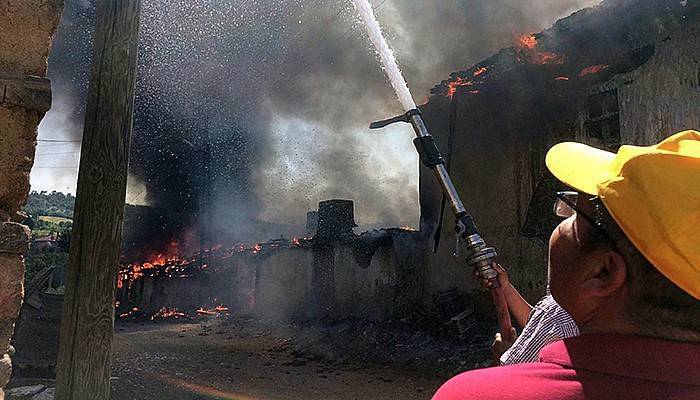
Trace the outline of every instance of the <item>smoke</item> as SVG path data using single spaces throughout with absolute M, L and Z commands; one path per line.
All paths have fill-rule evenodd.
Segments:
M 265 105 L 274 118 L 266 131 L 271 133 L 273 150 L 258 178 L 258 191 L 263 190 L 262 200 L 266 218 L 295 218 L 288 211 L 295 211 L 322 198 L 341 197 L 355 199 L 359 224 L 382 225 L 415 224 L 417 217 L 417 159 L 411 146 L 412 131 L 406 126 L 393 127 L 377 133 L 367 131 L 368 122 L 399 114 L 401 110 L 358 20 L 349 1 L 322 1 L 318 6 L 304 10 L 298 27 L 292 30 L 289 46 L 298 50 L 288 52 L 284 62 L 285 77 L 295 78 L 277 80 L 273 94 Z M 531 31 L 537 31 L 575 10 L 598 2 L 576 0 L 555 2 L 543 0 L 528 2 L 505 0 L 486 2 L 466 1 L 416 2 L 380 1 L 375 1 L 375 10 L 417 101 L 424 101 L 430 87 L 449 75 L 451 71 L 463 68 L 510 44 L 517 35 Z
M 216 232 L 250 233 L 259 219 L 278 224 L 302 225 L 305 212 L 327 198 L 348 198 L 356 201 L 356 220 L 362 225 L 416 225 L 418 218 L 418 161 L 411 144 L 412 132 L 408 126 L 393 126 L 378 132 L 368 132 L 368 122 L 396 115 L 401 111 L 350 2 L 346 0 L 145 0 L 143 4 L 135 121 L 131 163 L 132 197 L 140 196 L 142 201 L 165 210 L 178 221 L 170 229 L 181 229 L 196 219 L 208 218 Z M 447 0 L 438 2 L 375 0 L 375 11 L 418 104 L 425 100 L 428 89 L 454 71 L 467 67 L 512 42 L 516 34 L 537 31 L 578 8 L 595 4 L 597 0 L 495 0 L 491 1 Z M 49 62 L 57 109 L 68 110 L 70 124 L 81 126 L 90 54 L 89 42 L 94 16 L 94 1 L 67 0 L 64 18 Z M 84 99 L 71 106 L 70 99 Z

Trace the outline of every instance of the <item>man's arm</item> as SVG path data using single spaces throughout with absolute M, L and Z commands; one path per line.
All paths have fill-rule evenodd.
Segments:
M 507 272 L 500 264 L 495 264 L 494 268 L 498 274 L 498 279 L 502 288 L 510 311 L 520 328 L 523 329 L 528 319 L 533 307 L 528 303 L 511 283 Z M 491 284 L 486 280 L 481 282 L 484 287 L 488 289 Z M 501 333 L 505 335 L 509 333 Z

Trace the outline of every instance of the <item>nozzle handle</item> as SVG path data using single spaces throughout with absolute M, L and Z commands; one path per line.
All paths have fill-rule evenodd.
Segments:
M 379 121 L 376 121 L 371 123 L 369 128 L 372 129 L 379 129 L 394 123 L 399 122 L 408 122 L 408 118 L 404 115 L 400 115 L 395 117 Z
M 372 122 L 370 125 L 370 129 L 378 129 L 397 122 L 406 122 L 406 123 L 410 122 L 410 117 L 414 115 L 420 115 L 420 110 L 416 109 L 412 109 L 401 115 L 391 118 L 383 120 Z

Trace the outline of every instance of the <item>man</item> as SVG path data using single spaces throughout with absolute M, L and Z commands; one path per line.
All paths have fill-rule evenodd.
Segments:
M 700 131 L 685 131 L 672 136 L 657 145 L 648 147 L 622 146 L 616 155 L 577 143 L 564 143 L 554 146 L 546 156 L 546 165 L 558 179 L 578 191 L 578 196 L 567 194 L 558 196 L 558 215 L 571 215 L 552 232 L 549 247 L 549 282 L 552 296 L 575 320 L 582 335 L 555 342 L 541 350 L 538 362 L 490 368 L 463 373 L 444 384 L 434 396 L 434 400 L 480 399 L 558 400 L 643 399 L 700 400 L 700 209 Z

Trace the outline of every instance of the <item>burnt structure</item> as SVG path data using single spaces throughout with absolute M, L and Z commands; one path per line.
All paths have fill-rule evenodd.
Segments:
M 424 118 L 449 163 L 450 172 L 467 208 L 474 217 L 485 240 L 497 249 L 501 263 L 507 267 L 514 283 L 531 301 L 544 292 L 546 281 L 546 241 L 556 221 L 550 215 L 553 196 L 559 185 L 545 170 L 544 155 L 553 144 L 568 140 L 577 140 L 614 150 L 621 144 L 650 144 L 681 130 L 700 127 L 700 39 L 697 28 L 700 17 L 700 4 L 635 0 L 608 0 L 595 7 L 579 11 L 540 33 L 521 37 L 517 44 L 463 71 L 456 72 L 433 89 L 433 96 L 422 108 Z M 425 302 L 430 302 L 430 295 L 457 284 L 459 293 L 471 294 L 474 303 L 486 306 L 490 303 L 484 293 L 479 290 L 463 261 L 452 256 L 454 241 L 450 236 L 451 214 L 442 215 L 440 191 L 430 170 L 420 167 L 421 230 L 431 245 L 426 247 Z M 430 250 L 437 231 L 442 231 L 443 242 L 435 255 Z
M 207 266 L 198 264 L 201 254 L 124 265 L 119 277 L 117 295 L 117 314 L 123 318 L 155 318 L 183 314 L 192 315 L 198 307 L 211 308 L 223 305 L 237 312 L 249 312 L 264 318 L 287 319 L 314 319 L 325 318 L 338 319 L 358 317 L 377 320 L 407 315 L 420 302 L 422 261 L 420 232 L 395 227 L 358 234 L 353 233 L 354 224 L 353 202 L 348 200 L 330 200 L 319 203 L 319 231 L 326 234 L 310 238 L 276 239 L 250 246 L 237 245 L 229 248 L 215 248 L 206 251 Z

